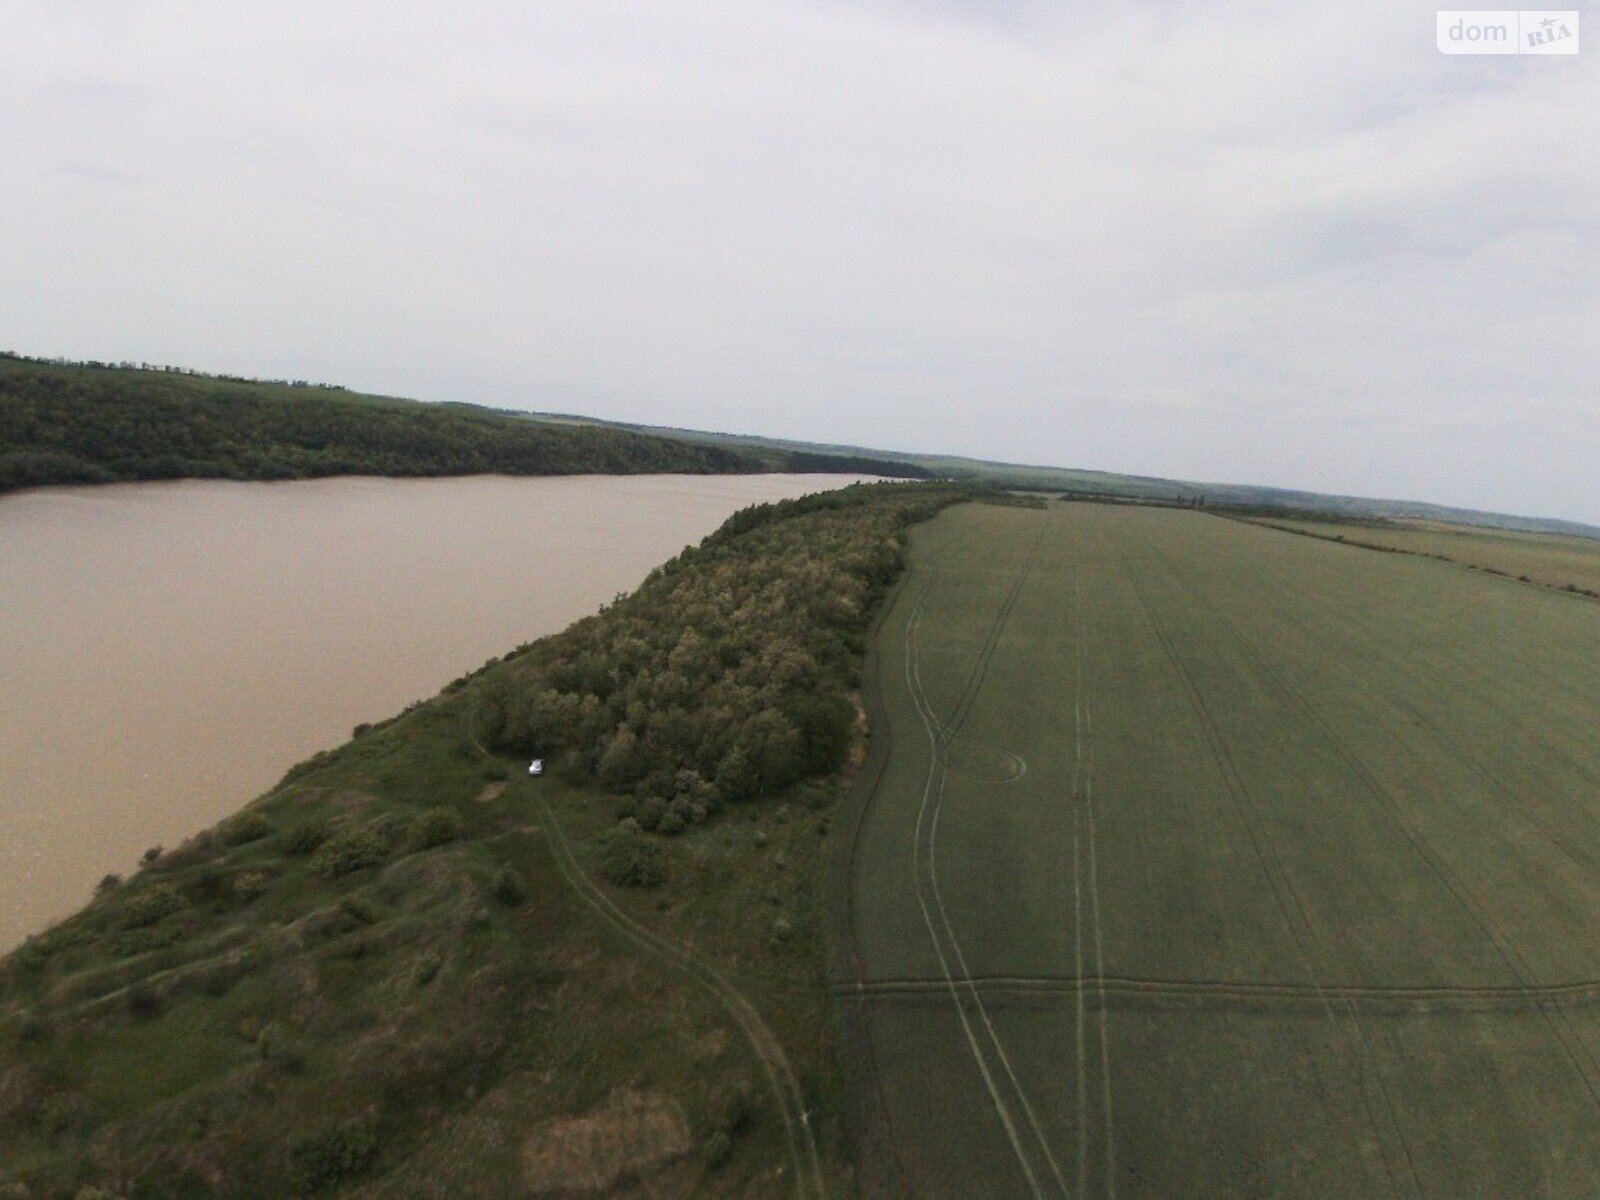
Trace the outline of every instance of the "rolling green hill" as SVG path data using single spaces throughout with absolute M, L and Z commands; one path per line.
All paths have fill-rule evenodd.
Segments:
M 819 454 L 810 451 L 727 447 L 597 426 L 537 424 L 465 404 L 434 404 L 357 394 L 325 386 L 267 382 L 102 364 L 62 364 L 0 355 L 0 490 L 53 484 L 123 482 L 197 477 L 271 481 L 337 475 L 431 476 L 476 474 L 547 475 L 579 474 L 823 472 L 925 477 L 927 471 L 868 457 Z

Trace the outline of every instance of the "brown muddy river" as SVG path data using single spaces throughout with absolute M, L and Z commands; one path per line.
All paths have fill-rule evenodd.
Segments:
M 197 482 L 38 490 L 0 498 L 0 951 L 82 904 L 102 874 L 131 871 L 146 846 L 175 844 L 273 785 L 294 762 L 343 741 L 355 723 L 381 719 L 487 659 L 589 613 L 746 505 L 844 485 L 841 475 L 396 479 L 351 478 L 276 484 Z

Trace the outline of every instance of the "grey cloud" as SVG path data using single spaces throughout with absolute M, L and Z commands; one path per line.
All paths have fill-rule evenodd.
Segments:
M 166 360 L 274 375 L 315 375 L 388 392 L 594 412 L 631 419 L 1164 474 L 1401 496 L 1600 520 L 1591 460 L 1600 435 L 1593 381 L 1600 370 L 1600 150 L 1593 59 L 1445 59 L 1432 46 L 1432 13 L 1369 0 L 1272 8 L 1225 1 L 1086 6 L 949 2 L 616 4 L 208 5 L 150 0 L 139 6 L 23 5 L 0 145 L 22 185 L 0 196 L 0 342 L 42 352 Z M 142 178 L 139 189 L 111 188 L 83 169 Z

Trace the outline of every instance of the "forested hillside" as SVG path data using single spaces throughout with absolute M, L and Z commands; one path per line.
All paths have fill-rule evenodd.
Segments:
M 656 570 L 632 598 L 541 642 L 481 683 L 476 724 L 484 741 L 520 754 L 564 755 L 566 768 L 628 798 L 616 810 L 644 829 L 671 834 L 703 821 L 723 804 L 779 791 L 800 779 L 837 770 L 851 743 L 855 720 L 854 697 L 867 624 L 885 589 L 903 569 L 903 529 L 948 502 L 949 492 L 929 489 L 882 495 L 871 489 L 852 488 L 744 510 L 703 543 Z
M 270 480 L 342 475 L 430 476 L 495 473 L 521 475 L 678 473 L 851 472 L 921 476 L 927 472 L 863 458 L 714 446 L 599 426 L 542 422 L 468 405 L 443 405 L 361 396 L 337 388 L 252 381 L 128 367 L 50 363 L 0 355 L 0 490 L 49 484 L 123 482 L 191 477 Z

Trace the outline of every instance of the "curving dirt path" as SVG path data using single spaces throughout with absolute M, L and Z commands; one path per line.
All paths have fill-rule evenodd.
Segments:
M 763 1070 L 787 1136 L 794 1165 L 797 1200 L 825 1200 L 827 1189 L 819 1152 L 800 1090 L 780 1043 L 752 1003 L 708 962 L 654 933 L 626 915 L 584 871 L 572 851 L 554 811 L 536 787 L 531 792 L 542 819 L 541 824 L 557 866 L 564 879 L 596 914 L 637 946 L 683 972 L 715 996 L 739 1026 Z M 467 738 L 480 755 L 492 761 L 510 762 L 489 752 L 474 735 L 467 720 L 463 721 Z

